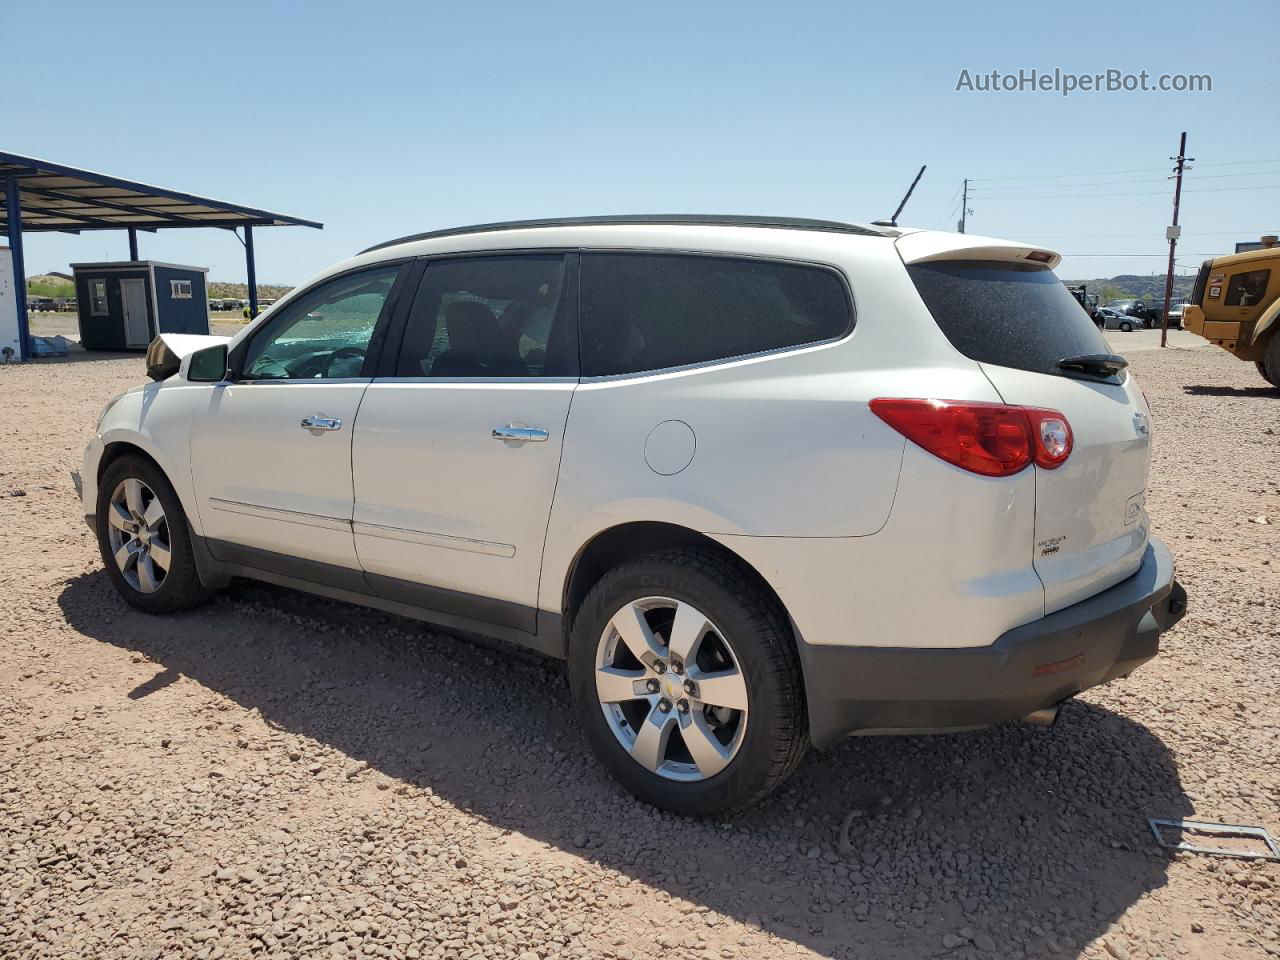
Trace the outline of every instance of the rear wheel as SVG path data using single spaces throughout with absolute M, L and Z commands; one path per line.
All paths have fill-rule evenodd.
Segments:
M 100 481 L 96 513 L 96 530 L 103 562 L 111 581 L 126 602 L 148 613 L 171 613 L 204 602 L 212 593 L 199 581 L 186 516 L 175 492 L 161 470 L 143 457 L 126 455 L 109 464 Z
M 1263 377 L 1274 386 L 1280 387 L 1280 331 L 1273 331 L 1265 348 L 1263 360 L 1257 363 L 1258 368 Z
M 569 667 L 576 711 L 592 747 L 614 778 L 644 801 L 681 814 L 704 816 L 748 805 L 781 784 L 795 768 L 807 748 L 807 724 L 800 673 L 790 629 L 775 600 L 754 578 L 729 560 L 706 550 L 685 549 L 656 553 L 624 564 L 607 573 L 588 595 L 576 617 L 570 641 Z

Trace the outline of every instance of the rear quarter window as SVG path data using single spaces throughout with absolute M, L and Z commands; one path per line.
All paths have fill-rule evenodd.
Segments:
M 829 268 L 771 261 L 684 254 L 592 253 L 581 256 L 581 363 L 584 376 L 627 374 L 720 360 L 836 339 L 850 331 L 853 324 L 852 304 L 841 276 Z
M 1051 269 L 1030 264 L 978 261 L 940 261 L 909 265 L 907 269 L 916 288 L 942 332 L 959 352 L 976 361 L 1039 373 L 1060 374 L 1057 362 L 1068 357 L 1113 352 L 1091 318 Z

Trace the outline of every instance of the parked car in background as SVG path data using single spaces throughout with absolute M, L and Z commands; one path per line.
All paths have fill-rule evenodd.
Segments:
M 1103 329 L 1114 329 L 1129 332 L 1143 324 L 1138 318 L 1119 312 L 1111 307 L 1102 307 L 1097 310 L 1097 321 Z
M 1066 288 L 1085 310 L 1092 320 L 1097 323 L 1098 294 L 1088 294 L 1087 285 L 1083 284 L 1073 285 L 1067 283 Z
M 1159 635 L 1182 617 L 1186 598 L 1145 511 L 1150 453 L 1150 411 L 1132 376 L 1052 270 L 1059 256 L 1024 244 L 966 235 L 806 220 L 720 217 L 606 217 L 490 225 L 424 234 L 373 247 L 302 285 L 231 339 L 162 335 L 148 351 L 149 384 L 128 391 L 105 408 L 82 461 L 82 506 L 114 588 L 137 609 L 164 614 L 198 604 L 232 577 L 250 577 L 511 641 L 567 660 L 570 691 L 588 742 L 614 777 L 645 801 L 686 814 L 712 814 L 751 803 L 783 783 L 811 745 L 827 748 L 853 733 L 937 732 L 1019 719 L 1049 724 L 1066 698 L 1132 671 L 1157 653 Z
M 1159 324 L 1164 305 L 1163 300 L 1148 300 L 1138 299 L 1128 312 L 1141 320 L 1143 326 L 1150 327 Z
M 1168 313 L 1168 326 L 1171 328 L 1181 328 L 1184 308 L 1186 303 L 1178 303 L 1170 306 Z M 1164 321 L 1161 319 L 1157 319 L 1157 326 Z
M 1118 314 L 1130 315 L 1138 301 L 1131 299 L 1109 300 L 1101 309 L 1106 309 Z

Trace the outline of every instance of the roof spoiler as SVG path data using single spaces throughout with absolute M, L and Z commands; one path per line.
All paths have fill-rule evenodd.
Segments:
M 945 260 L 972 260 L 1018 262 L 1045 266 L 1051 270 L 1061 262 L 1060 254 L 1043 248 L 983 236 L 927 231 L 904 235 L 896 240 L 896 246 L 905 264 Z

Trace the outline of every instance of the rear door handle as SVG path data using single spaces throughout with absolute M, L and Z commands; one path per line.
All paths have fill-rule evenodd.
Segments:
M 519 427 L 509 425 L 501 427 L 495 427 L 491 434 L 492 438 L 505 441 L 526 442 L 544 442 L 548 440 L 549 434 L 547 430 L 539 428 Z
M 309 416 L 301 420 L 300 427 L 313 431 L 332 431 L 340 429 L 342 425 L 341 419 L 319 416 Z

